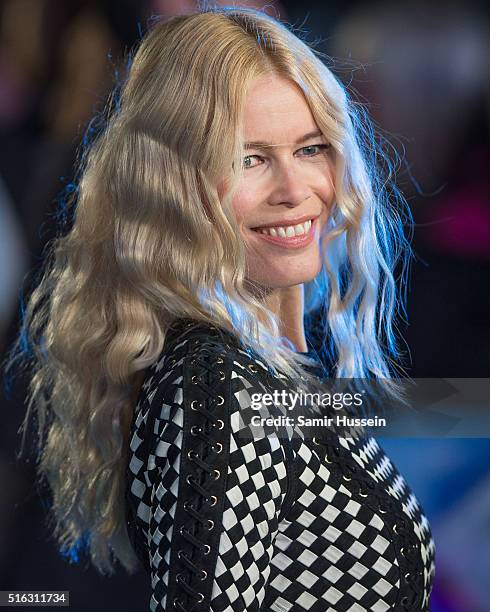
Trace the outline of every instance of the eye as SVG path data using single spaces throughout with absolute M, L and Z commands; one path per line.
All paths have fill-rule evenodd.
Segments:
M 301 155 L 307 157 L 315 157 L 325 152 L 332 147 L 330 144 L 318 143 L 320 144 L 314 144 L 303 147 L 298 151 L 312 151 L 312 154 Z M 243 158 L 242 168 L 246 169 L 250 169 L 255 167 L 260 164 L 251 165 L 253 163 L 247 163 L 255 158 L 258 160 L 262 160 L 262 157 L 258 155 L 248 155 Z
M 260 159 L 260 156 L 256 155 L 248 155 L 243 158 L 243 168 L 247 169 L 255 167 L 255 166 L 247 164 L 246 161 L 255 158 Z
M 332 146 L 329 144 L 313 144 L 302 148 L 301 151 L 312 150 L 313 148 L 313 154 L 307 155 L 305 156 L 307 157 L 311 157 L 315 156 L 319 154 L 319 151 L 315 152 L 315 149 L 319 149 L 323 152 L 324 152 L 330 148 Z

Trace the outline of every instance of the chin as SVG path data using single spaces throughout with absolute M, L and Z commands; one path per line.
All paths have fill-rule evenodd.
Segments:
M 266 277 L 255 277 L 255 282 L 263 286 L 274 289 L 285 288 L 295 286 L 312 281 L 317 276 L 321 269 L 321 265 L 320 267 L 300 273 L 293 274 L 289 273 L 271 275 Z

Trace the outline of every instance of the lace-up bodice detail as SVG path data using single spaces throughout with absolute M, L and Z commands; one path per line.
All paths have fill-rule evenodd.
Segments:
M 354 612 L 395 610 L 428 611 L 434 570 L 434 544 L 427 519 L 408 485 L 372 437 L 340 438 L 331 430 L 309 440 L 299 430 L 291 440 L 269 435 L 257 439 L 241 435 L 243 423 L 239 415 L 250 406 L 252 393 L 267 391 L 271 378 L 266 364 L 248 355 L 231 333 L 206 324 L 195 325 L 181 318 L 168 332 L 163 353 L 147 373 L 135 411 L 131 432 L 126 492 L 128 532 L 141 562 L 151 577 L 150 611 L 201 612 L 205 611 Z

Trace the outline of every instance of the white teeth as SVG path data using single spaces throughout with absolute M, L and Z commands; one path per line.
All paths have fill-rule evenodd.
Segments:
M 312 224 L 311 220 L 305 221 L 305 223 L 292 226 L 269 228 L 260 228 L 258 231 L 263 234 L 267 235 L 283 237 L 283 238 L 297 236 L 305 234 L 309 232 Z

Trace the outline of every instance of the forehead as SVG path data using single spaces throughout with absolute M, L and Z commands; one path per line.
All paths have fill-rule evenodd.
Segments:
M 259 78 L 254 82 L 248 92 L 245 102 L 243 121 L 245 142 L 258 141 L 270 142 L 277 145 L 293 143 L 299 137 L 318 128 L 305 97 L 298 85 L 284 78 L 274 75 L 269 75 Z

